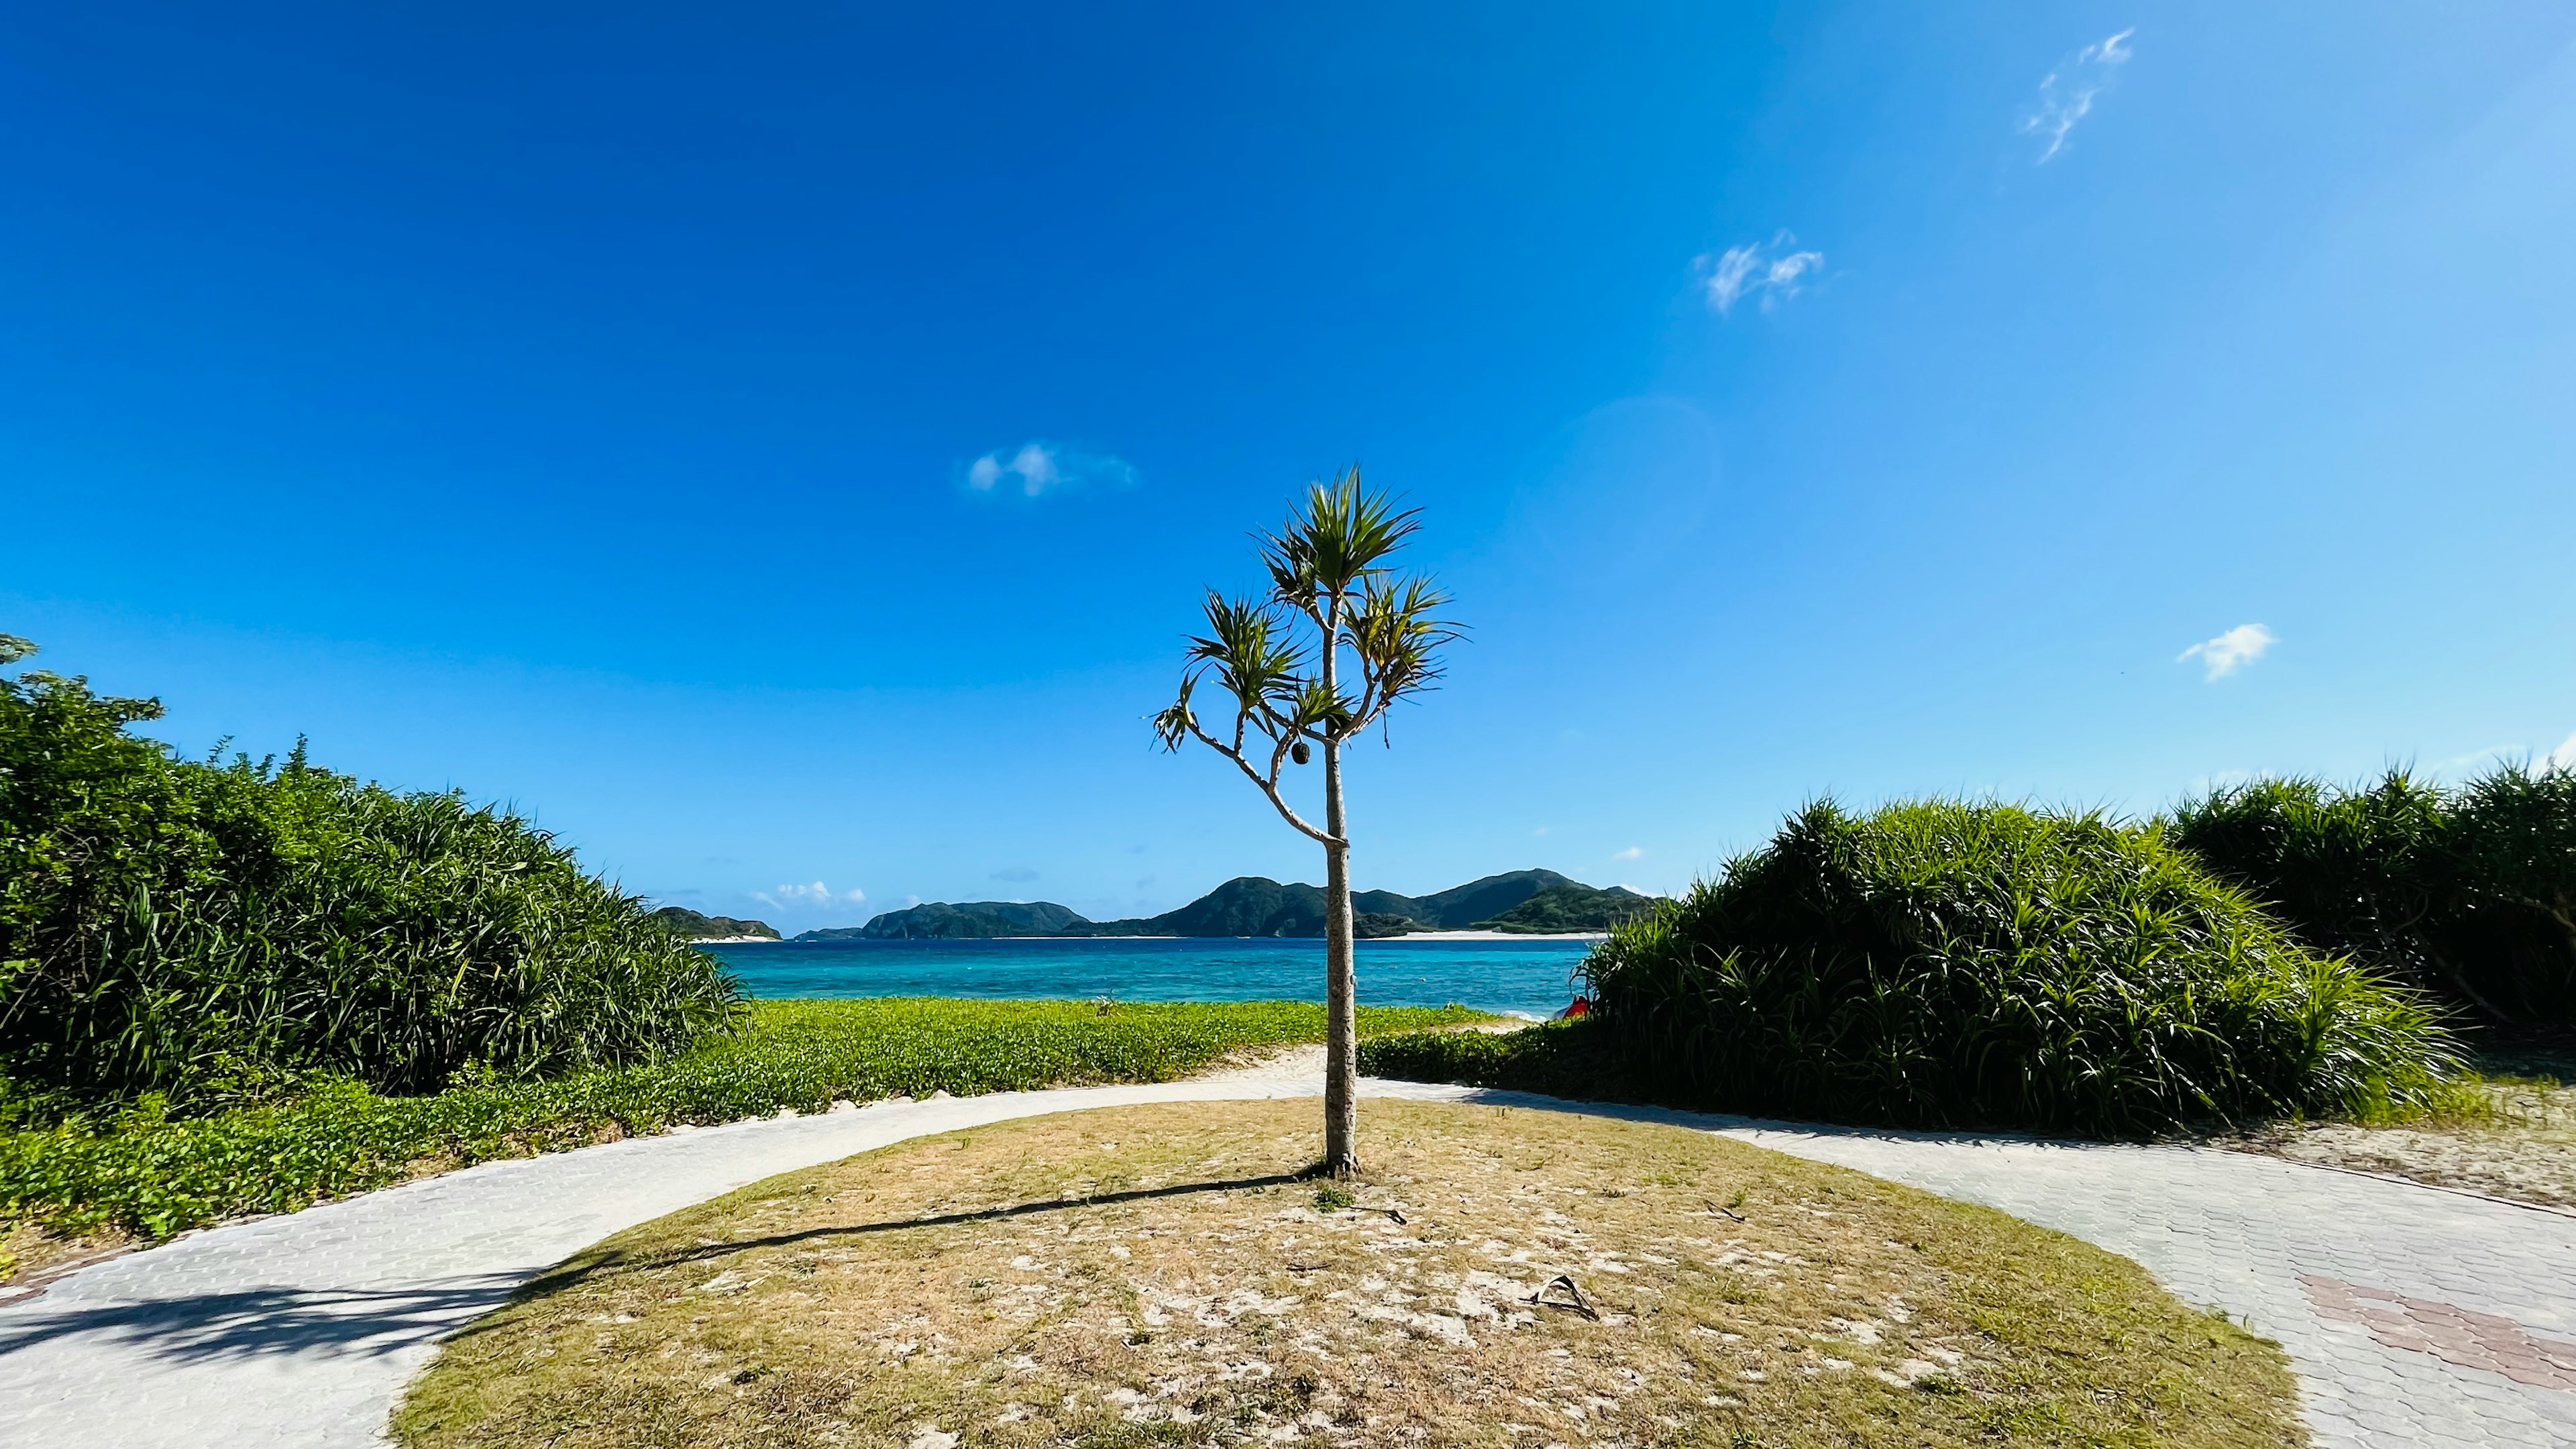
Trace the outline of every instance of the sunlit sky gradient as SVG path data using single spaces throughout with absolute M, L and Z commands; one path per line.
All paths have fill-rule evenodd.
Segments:
M 1448 683 L 1352 770 L 1360 883 L 1415 892 L 1529 864 L 1667 891 L 1757 840 L 1802 799 L 1967 791 L 2148 812 L 2206 781 L 2267 769 L 2356 777 L 2398 760 L 2453 774 L 2576 734 L 2576 11 L 2556 2 L 2463 6 L 1129 7 L 21 6 L 0 41 L 0 622 L 108 690 L 160 694 L 182 747 L 287 748 L 386 782 L 517 802 L 635 890 L 800 929 L 924 899 L 1051 898 L 1098 917 L 1167 908 L 1238 872 L 1316 879 L 1316 855 L 1214 758 L 1155 754 L 1144 717 L 1167 700 L 1200 585 L 1250 586 L 1248 543 L 1302 481 L 1355 459 L 1426 512 L 1419 561 L 1443 574 L 1473 630 Z

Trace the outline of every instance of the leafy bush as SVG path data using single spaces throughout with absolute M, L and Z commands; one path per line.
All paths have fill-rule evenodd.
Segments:
M 1505 1032 L 1418 1031 L 1384 1035 L 1362 1042 L 1359 1056 L 1362 1073 L 1400 1080 L 1453 1083 L 1468 1086 L 1532 1092 L 1575 1099 L 1621 1099 L 1657 1096 L 1655 1084 L 1632 1073 L 1614 1045 L 1605 1039 L 1596 1021 L 1582 1018 Z
M 2352 963 L 2308 951 L 2150 827 L 1994 805 L 1929 801 L 1853 817 L 1826 803 L 1792 817 L 1774 841 L 1655 913 L 1622 926 L 1585 961 L 1597 1023 L 1644 1083 L 1665 1096 L 1736 1110 L 1908 1125 L 2005 1125 L 2112 1135 L 2292 1113 L 2381 1112 L 2433 1090 L 2454 1059 L 2423 1000 Z
M 0 1074 L 17 1079 L 19 1093 L 70 1101 L 126 1100 L 155 1091 L 191 1108 L 276 1094 L 311 1072 L 345 1075 L 385 1089 L 426 1089 L 474 1060 L 516 1074 L 640 1061 L 673 1051 L 725 1019 L 736 992 L 718 964 L 645 917 L 641 902 L 582 872 L 571 851 L 516 816 L 445 794 L 399 794 L 310 766 L 300 747 L 285 761 L 188 762 L 126 727 L 159 716 L 156 701 L 95 696 L 80 679 L 34 671 L 0 682 Z M 32 646 L 0 636 L 0 664 L 23 658 Z
M 710 1124 L 898 1094 L 977 1093 L 1072 1083 L 1172 1080 L 1240 1049 L 1322 1038 L 1324 1009 L 1311 1003 L 1118 1004 L 881 998 L 751 1003 L 738 1025 L 660 1063 L 578 1073 L 549 1081 L 473 1081 L 427 1097 L 383 1097 L 352 1081 L 326 1083 L 290 1101 L 174 1121 L 152 1097 L 120 1112 L 0 1133 L 0 1239 L 12 1223 L 31 1220 L 68 1235 L 113 1225 L 155 1238 L 233 1214 L 282 1211 L 400 1180 L 419 1164 L 450 1165 L 571 1147 L 688 1124 Z M 1478 1019 L 1478 1013 L 1452 1008 L 1361 1008 L 1359 1026 L 1366 1035 Z
M 2576 774 L 2509 764 L 2449 793 L 2393 770 L 2377 785 L 2344 791 L 2310 779 L 2265 779 L 2214 792 L 2177 808 L 2171 834 L 2219 874 L 2263 902 L 2309 944 L 2323 951 L 2350 954 L 2497 1021 L 2566 1021 L 2576 1016 Z

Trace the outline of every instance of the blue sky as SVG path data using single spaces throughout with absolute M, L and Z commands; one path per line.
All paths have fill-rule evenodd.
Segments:
M 2402 759 L 2449 773 L 2576 739 L 2576 16 L 2566 6 L 2076 5 L 2001 6 L 981 7 L 313 6 L 20 8 L 0 42 L 0 627 L 42 641 L 47 665 L 167 701 L 173 742 L 282 751 L 300 731 L 339 769 L 519 804 L 634 890 L 803 928 L 925 899 L 1050 898 L 1097 916 L 1167 908 L 1238 872 L 1317 879 L 1316 855 L 1214 758 L 1156 754 L 1144 718 L 1168 698 L 1200 585 L 1252 583 L 1245 531 L 1274 523 L 1297 485 L 1352 460 L 1425 511 L 1419 549 L 1473 629 L 1446 684 L 1352 766 L 1360 883 L 1415 892 L 1529 864 L 1667 891 L 1760 839 L 1801 800 L 1965 791 L 2148 812 L 2207 781 L 2265 769 L 2355 777 Z

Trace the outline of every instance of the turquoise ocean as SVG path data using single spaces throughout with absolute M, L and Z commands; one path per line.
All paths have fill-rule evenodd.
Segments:
M 707 945 L 757 998 L 928 995 L 992 998 L 1109 998 L 1136 1001 L 1217 1001 L 1267 999 L 1321 1001 L 1323 993 L 1323 943 L 1316 939 L 1227 938 L 1053 939 L 797 942 Z M 1581 940 L 1425 941 L 1365 940 L 1356 944 L 1357 995 L 1363 1004 L 1437 1006 L 1453 1002 L 1481 1009 L 1547 1015 L 1564 1008 L 1573 993 L 1572 972 L 1590 948 Z

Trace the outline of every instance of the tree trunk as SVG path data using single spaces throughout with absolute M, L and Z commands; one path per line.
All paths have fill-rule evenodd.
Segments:
M 1326 845 L 1325 934 L 1327 953 L 1327 1030 L 1324 1092 L 1326 1122 L 1323 1169 L 1336 1178 L 1349 1178 L 1359 1172 L 1356 1150 L 1356 1045 L 1354 931 L 1345 816 L 1336 740 L 1324 743 L 1326 833 L 1337 843 Z

